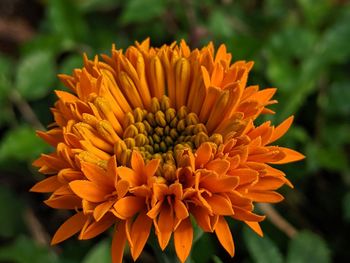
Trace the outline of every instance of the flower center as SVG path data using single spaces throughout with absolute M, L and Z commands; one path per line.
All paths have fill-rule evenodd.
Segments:
M 204 124 L 200 122 L 197 113 L 189 112 L 186 106 L 182 106 L 178 111 L 170 106 L 170 102 L 168 97 L 164 96 L 159 100 L 156 98 L 152 98 L 151 109 L 150 111 L 136 107 L 132 112 L 127 113 L 124 120 L 124 128 L 123 138 L 116 143 L 114 147 L 118 162 L 123 165 L 129 166 L 132 150 L 138 150 L 141 154 L 146 162 L 152 159 L 160 159 L 162 164 L 172 164 L 176 166 L 176 152 L 185 149 L 193 150 L 198 148 L 203 142 L 212 142 L 217 145 L 223 142 L 222 135 L 216 133 L 209 135 L 207 130 Z

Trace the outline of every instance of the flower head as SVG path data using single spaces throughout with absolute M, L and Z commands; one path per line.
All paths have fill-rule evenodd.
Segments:
M 56 91 L 58 99 L 52 111 L 55 121 L 47 132 L 38 131 L 38 135 L 55 148 L 53 153 L 43 155 L 33 163 L 47 178 L 34 186 L 31 190 L 37 192 L 52 192 L 45 204 L 55 209 L 70 209 L 76 212 L 57 231 L 51 243 L 56 244 L 79 232 L 79 239 L 89 239 L 115 225 L 112 247 L 113 262 L 121 262 L 125 243 L 129 243 L 133 260 L 137 259 L 146 243 L 152 228 L 154 228 L 161 250 L 165 249 L 173 235 L 176 253 L 181 262 L 185 261 L 191 249 L 193 238 L 193 222 L 206 232 L 213 232 L 230 255 L 234 256 L 234 244 L 226 219 L 230 217 L 244 222 L 258 234 L 263 235 L 258 223 L 265 218 L 252 212 L 256 202 L 280 202 L 283 198 L 276 190 L 285 184 L 292 186 L 283 172 L 271 166 L 300 160 L 305 157 L 292 149 L 271 145 L 285 134 L 293 120 L 291 116 L 275 128 L 269 121 L 257 127 L 253 121 L 261 114 L 274 113 L 267 106 L 276 102 L 272 98 L 276 90 L 272 88 L 260 90 L 258 86 L 247 86 L 247 77 L 254 63 L 242 61 L 231 63 L 231 56 L 222 44 L 215 54 L 213 44 L 191 51 L 184 41 L 156 48 L 150 47 L 149 39 L 130 47 L 124 53 L 113 46 L 111 56 L 102 55 L 102 61 L 97 57 L 90 61 L 85 55 L 83 69 L 75 69 L 72 76 L 60 75 L 60 79 L 72 92 Z

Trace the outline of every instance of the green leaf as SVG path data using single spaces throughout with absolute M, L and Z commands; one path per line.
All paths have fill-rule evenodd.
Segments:
M 90 250 L 86 256 L 83 261 L 83 263 L 97 263 L 95 262 L 104 263 L 110 263 L 111 261 L 111 254 L 110 247 L 111 243 L 110 240 L 104 239 L 106 240 L 101 241 Z
M 37 51 L 23 58 L 19 65 L 17 70 L 16 81 L 16 86 L 22 97 L 28 100 L 34 100 L 42 98 L 50 92 L 55 79 L 55 67 L 52 54 L 50 52 L 42 51 Z
M 339 114 L 343 114 L 349 116 L 350 116 L 350 88 L 349 90 L 350 81 L 348 80 L 346 81 L 340 81 L 332 83 L 329 92 L 328 96 L 325 98 L 327 103 L 327 105 L 322 105 L 327 112 L 336 115 L 334 116 L 339 116 Z
M 227 38 L 231 37 L 233 33 L 233 29 L 232 24 L 229 20 L 224 11 L 220 9 L 215 9 L 211 14 L 209 18 L 209 24 L 210 32 L 212 32 L 216 37 L 221 38 Z
M 58 259 L 56 255 L 50 250 L 46 247 L 40 246 L 31 239 L 25 236 L 19 236 L 12 244 L 0 247 L 0 262 L 26 263 L 30 262 L 33 263 L 44 263 L 42 262 L 58 263 Z
M 292 239 L 289 245 L 287 259 L 287 263 L 310 263 L 308 262 L 326 263 L 331 262 L 330 251 L 325 241 L 319 236 L 311 232 L 307 231 L 302 231 Z
M 85 39 L 87 34 L 87 26 L 79 10 L 75 4 L 75 1 L 65 0 L 52 0 L 48 1 L 48 8 L 50 25 L 51 25 L 54 32 L 62 37 L 64 40 L 76 42 L 77 41 L 81 41 Z
M 303 12 L 305 18 L 310 25 L 315 26 L 319 25 L 327 16 L 329 13 L 331 5 L 331 1 L 329 0 L 316 0 L 318 1 L 312 0 L 298 0 L 299 5 L 300 5 Z
M 84 12 L 92 12 L 98 10 L 103 10 L 101 11 L 110 10 L 120 5 L 120 3 L 119 1 L 111 0 L 85 0 L 83 1 L 79 1 L 77 2 L 78 8 Z
M 0 208 L 1 206 L 0 215 L 0 236 L 5 237 L 11 237 L 21 232 L 23 226 L 22 217 L 23 205 L 15 194 L 9 189 L 4 186 L 0 186 Z
M 350 41 L 350 26 L 349 28 L 350 20 L 350 8 L 349 6 L 343 10 L 338 16 L 338 18 L 334 24 L 328 27 L 321 40 L 319 44 L 319 55 L 324 57 L 324 58 L 331 62 L 342 63 L 347 62 L 350 56 L 350 45 L 348 44 Z
M 146 22 L 163 14 L 165 10 L 165 2 L 162 0 L 129 0 L 131 1 L 127 1 L 120 20 L 122 24 L 139 23 Z
M 277 246 L 265 235 L 264 237 L 260 237 L 254 233 L 249 229 L 246 226 L 243 230 L 243 237 L 246 245 L 251 256 L 256 263 L 282 263 L 283 259 L 282 255 Z
M 37 157 L 39 154 L 48 150 L 48 146 L 39 138 L 37 137 L 33 128 L 24 125 L 16 128 L 7 132 L 4 136 L 0 144 L 0 163 L 4 163 L 9 160 L 14 161 L 30 161 Z

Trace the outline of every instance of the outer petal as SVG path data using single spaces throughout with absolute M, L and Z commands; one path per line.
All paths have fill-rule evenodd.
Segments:
M 57 176 L 51 176 L 35 184 L 30 190 L 32 192 L 40 192 L 44 193 L 49 192 L 53 192 L 63 185 L 57 180 Z
M 171 208 L 166 205 L 163 205 L 159 215 L 158 224 L 159 229 L 158 238 L 159 244 L 162 250 L 164 250 L 168 243 L 170 239 L 174 224 L 174 219 L 172 213 Z
M 125 244 L 126 242 L 125 223 L 125 221 L 120 221 L 117 226 L 114 233 L 111 247 L 112 261 L 112 263 L 122 263 L 123 256 Z
M 193 236 L 193 228 L 189 217 L 188 217 L 180 223 L 180 224 L 174 233 L 174 236 L 175 250 L 178 257 L 182 263 L 185 262 L 190 252 L 192 246 Z
M 61 242 L 67 239 L 72 236 L 78 232 L 82 229 L 87 218 L 88 217 L 81 212 L 79 212 L 74 215 L 64 222 L 59 228 L 56 232 L 51 242 L 51 245 L 53 245 Z
M 136 261 L 143 249 L 146 243 L 149 236 L 152 224 L 152 219 L 151 219 L 147 216 L 145 212 L 141 212 L 138 216 L 134 222 L 131 229 L 131 236 L 133 247 L 131 247 L 131 253 L 134 261 Z
M 70 195 L 56 196 L 44 201 L 44 203 L 50 207 L 57 209 L 73 209 L 80 208 L 82 200 L 78 196 L 74 195 Z
M 277 164 L 283 164 L 287 163 L 294 162 L 304 159 L 305 157 L 304 155 L 298 152 L 288 148 L 282 147 L 277 147 L 281 150 L 287 155 L 282 159 L 278 161 L 274 162 L 270 162 L 270 163 Z
M 113 215 L 108 215 L 110 216 L 105 216 L 104 218 L 97 222 L 96 221 L 94 222 L 86 228 L 84 232 L 79 236 L 79 238 L 84 240 L 86 239 L 90 239 L 100 234 L 105 231 L 115 223 L 116 219 Z
M 261 228 L 258 222 L 254 222 L 246 221 L 244 222 L 256 233 L 260 236 L 263 237 L 263 233 Z
M 287 132 L 291 125 L 294 119 L 294 116 L 291 116 L 285 120 L 279 125 L 274 129 L 272 136 L 269 141 L 269 143 L 271 143 L 277 140 L 281 137 Z
M 234 251 L 235 249 L 234 244 L 230 230 L 228 225 L 224 217 L 220 216 L 218 220 L 217 224 L 215 228 L 215 232 L 221 244 L 224 248 L 230 255 L 232 258 L 234 255 Z

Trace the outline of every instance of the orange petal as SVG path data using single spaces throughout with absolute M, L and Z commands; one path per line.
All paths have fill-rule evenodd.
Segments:
M 134 171 L 139 174 L 143 172 L 144 164 L 145 166 L 144 161 L 141 155 L 138 151 L 134 150 L 132 153 L 131 160 L 131 166 Z
M 276 164 L 283 164 L 287 163 L 294 162 L 304 159 L 305 157 L 304 155 L 298 152 L 288 148 L 282 147 L 278 147 L 279 149 L 283 151 L 286 155 L 283 159 L 275 162 L 271 162 L 271 163 Z
M 143 249 L 149 236 L 152 224 L 152 219 L 151 219 L 147 216 L 145 212 L 141 212 L 137 217 L 132 226 L 131 231 L 131 237 L 133 246 L 131 248 L 131 253 L 134 261 L 136 261 Z
M 59 228 L 56 232 L 51 242 L 51 245 L 54 245 L 63 241 L 67 239 L 77 233 L 83 228 L 84 224 L 88 217 L 81 212 L 79 212 L 74 215 L 64 222 Z
M 51 176 L 35 184 L 30 190 L 32 192 L 39 192 L 44 193 L 49 192 L 53 192 L 59 188 L 61 185 L 62 187 L 62 183 L 57 180 L 57 176 Z
M 115 223 L 116 219 L 113 215 L 112 215 L 102 218 L 100 221 L 96 222 L 96 221 L 89 225 L 85 230 L 79 237 L 80 239 L 84 240 L 93 238 L 107 230 L 110 227 Z
M 222 196 L 215 194 L 210 197 L 207 197 L 206 200 L 208 202 L 212 209 L 214 214 L 219 215 L 233 215 L 234 213 L 231 202 L 226 198 Z
M 108 201 L 104 202 L 95 207 L 93 214 L 94 217 L 96 221 L 98 221 L 108 212 L 115 202 L 116 201 Z
M 158 168 L 160 161 L 160 159 L 154 159 L 150 161 L 147 164 L 145 168 L 145 172 L 147 176 L 147 178 L 151 178 L 156 172 Z
M 222 175 L 226 174 L 230 166 L 230 162 L 226 160 L 220 159 L 215 159 L 207 164 L 206 167 L 207 169 L 212 170 L 216 172 L 220 175 Z
M 278 178 L 271 176 L 263 176 L 265 177 L 261 177 L 257 183 L 252 186 L 253 189 L 256 190 L 275 190 L 281 187 L 281 186 L 285 184 L 285 181 L 286 183 L 284 176 L 282 180 L 282 178 Z
M 232 233 L 231 235 L 230 229 L 226 221 L 223 216 L 220 216 L 217 223 L 215 228 L 215 232 L 221 244 L 224 248 L 230 255 L 232 257 L 234 256 L 235 246 L 234 248 L 234 243 L 232 237 Z
M 291 125 L 294 119 L 294 116 L 291 116 L 285 120 L 279 125 L 276 127 L 275 128 L 271 137 L 269 141 L 269 143 L 271 143 L 279 139 L 280 138 L 287 132 Z
M 117 195 L 118 193 L 118 198 L 121 198 L 125 196 L 129 190 L 129 186 L 130 186 L 128 181 L 124 180 L 120 180 L 118 181 L 117 181 L 116 185 Z
M 236 206 L 233 206 L 233 209 L 235 213 L 232 217 L 238 220 L 244 221 L 259 222 L 265 219 L 265 216 L 263 216 L 257 215 L 249 211 Z
M 59 209 L 73 209 L 80 208 L 82 200 L 78 196 L 74 195 L 65 195 L 63 196 L 56 196 L 44 201 L 45 204 L 52 208 Z
M 176 216 L 179 219 L 183 219 L 189 216 L 189 214 L 187 208 L 183 202 L 177 199 L 175 199 L 174 204 L 174 208 Z
M 260 236 L 263 237 L 263 233 L 261 228 L 258 222 L 254 222 L 246 221 L 244 222 L 256 233 Z
M 238 176 L 226 176 L 223 178 L 216 178 L 211 179 L 209 175 L 200 182 L 201 186 L 202 187 L 206 189 L 212 193 L 227 192 L 232 190 L 236 188 L 240 181 Z
M 204 143 L 200 145 L 196 152 L 195 164 L 196 168 L 203 168 L 203 166 L 207 164 L 211 158 L 212 154 L 212 149 L 209 143 Z
M 145 205 L 144 199 L 142 198 L 131 196 L 127 196 L 117 201 L 114 205 L 115 212 L 118 217 L 122 219 L 126 219 L 131 217 L 133 216 L 141 210 Z
M 256 171 L 252 169 L 244 168 L 240 169 L 236 169 L 231 171 L 230 174 L 235 175 L 233 176 L 238 176 L 240 179 L 239 184 L 240 182 L 240 185 L 253 182 L 253 181 L 257 180 L 259 173 Z
M 69 185 L 73 192 L 81 198 L 91 202 L 101 202 L 105 200 L 105 196 L 110 193 L 104 191 L 92 182 L 85 180 L 76 180 L 70 183 L 69 184 Z
M 285 198 L 282 195 L 276 192 L 272 191 L 249 191 L 245 196 L 251 199 L 256 202 L 257 202 L 276 203 L 281 201 Z
M 175 249 L 177 255 L 179 259 L 182 263 L 185 262 L 191 250 L 193 239 L 193 228 L 189 217 L 188 219 L 183 220 L 178 227 L 174 233 L 174 237 Z
M 174 224 L 174 219 L 172 213 L 172 209 L 167 205 L 163 205 L 159 215 L 158 224 L 159 229 L 158 238 L 159 244 L 162 250 L 164 250 L 168 243 L 170 239 Z
M 113 188 L 114 184 L 114 180 L 113 180 L 107 176 L 105 170 L 94 164 L 86 162 L 82 162 L 81 167 L 82 165 L 82 170 L 87 179 L 99 186 L 109 189 Z
M 205 232 L 212 232 L 210 220 L 209 216 L 208 211 L 198 206 L 191 209 L 191 214 L 194 216 L 197 223 Z
M 131 187 L 138 186 L 139 186 L 140 183 L 138 178 L 138 174 L 133 170 L 127 167 L 121 166 L 122 167 L 117 167 L 117 172 L 120 178 L 124 180 L 128 181 Z
M 120 221 L 117 226 L 114 233 L 112 241 L 111 250 L 112 259 L 112 263 L 122 263 L 122 262 L 126 240 L 125 225 L 125 221 Z

